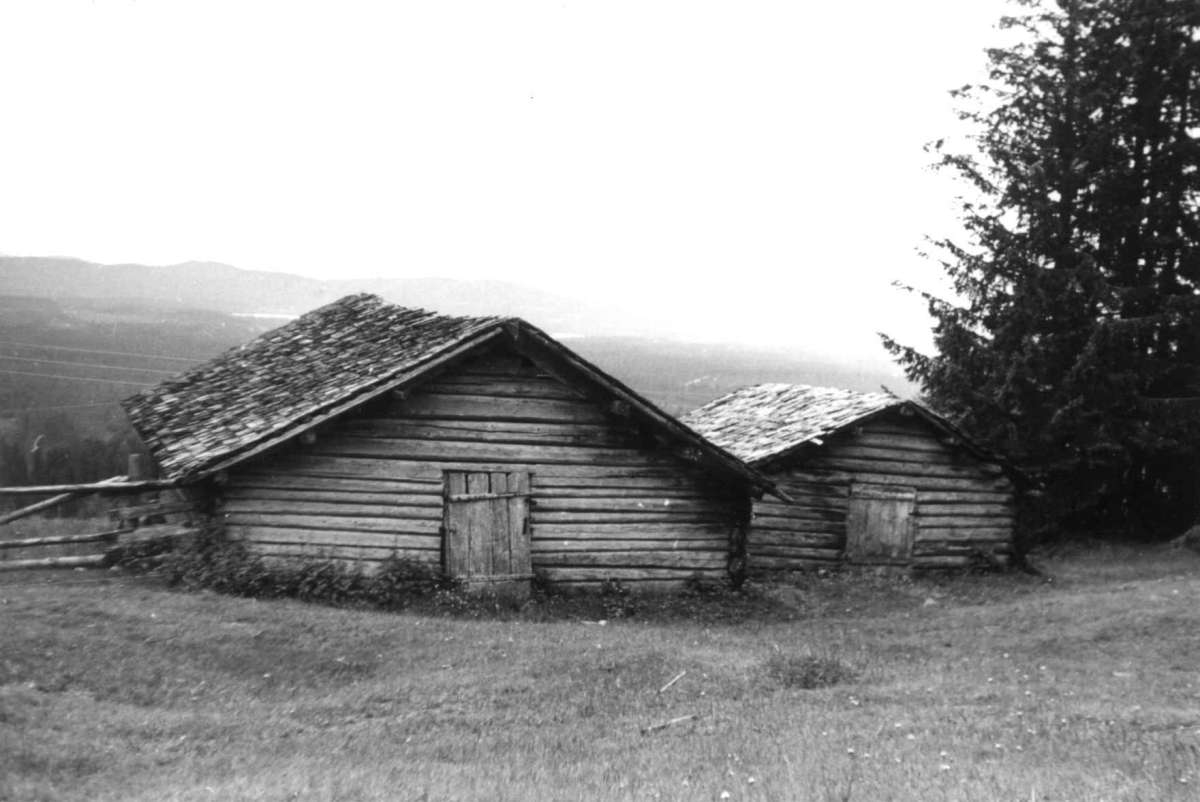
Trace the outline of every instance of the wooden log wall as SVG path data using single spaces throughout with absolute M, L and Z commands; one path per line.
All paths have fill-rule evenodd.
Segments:
M 756 503 L 749 543 L 751 572 L 758 573 L 826 565 L 842 560 L 846 544 L 847 504 L 853 482 L 916 488 L 917 494 L 912 564 L 916 567 L 967 566 L 982 559 L 1005 563 L 1011 553 L 1015 517 L 1013 485 L 997 466 L 979 461 L 963 449 L 943 442 L 944 433 L 918 418 L 895 415 L 879 418 L 829 438 L 823 447 L 813 450 L 768 473 L 796 504 L 789 505 L 770 498 Z
M 285 451 L 254 460 L 231 473 L 222 489 L 219 507 L 229 537 L 247 542 L 258 552 L 275 558 L 320 557 L 360 561 L 368 570 L 392 554 L 438 565 L 442 559 L 443 471 L 528 471 L 532 476 L 531 548 L 534 573 L 558 584 L 594 585 L 608 578 L 657 587 L 695 577 L 720 581 L 726 577 L 731 532 L 737 523 L 738 489 L 713 488 L 704 474 L 602 401 L 591 399 L 512 353 L 496 353 L 469 361 L 403 397 L 386 399 L 330 425 L 309 444 L 294 444 Z

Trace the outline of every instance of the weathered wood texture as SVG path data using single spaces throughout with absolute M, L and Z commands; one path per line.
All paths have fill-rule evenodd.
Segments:
M 913 516 L 912 565 L 919 567 L 969 565 L 982 559 L 1005 563 L 1011 551 L 1014 519 L 1014 491 L 1011 482 L 992 466 L 939 439 L 939 431 L 921 421 L 894 415 L 873 420 L 830 438 L 824 446 L 801 453 L 765 471 L 796 504 L 788 504 L 769 498 L 756 502 L 749 544 L 750 571 L 758 573 L 801 568 L 841 561 L 847 557 L 847 525 L 852 487 L 857 484 L 912 489 L 916 492 Z
M 327 425 L 310 445 L 297 444 L 233 470 L 222 488 L 218 509 L 229 535 L 274 558 L 321 557 L 362 560 L 367 571 L 391 554 L 444 567 L 444 505 L 446 475 L 529 474 L 528 544 L 533 572 L 550 581 L 588 585 L 610 578 L 657 587 L 663 580 L 725 579 L 731 533 L 737 524 L 738 488 L 711 487 L 706 474 L 650 437 L 601 399 L 592 399 L 513 353 L 492 353 L 453 368 L 422 387 Z

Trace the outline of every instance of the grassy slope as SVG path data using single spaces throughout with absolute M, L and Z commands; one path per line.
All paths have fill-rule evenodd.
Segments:
M 719 799 L 862 799 L 866 800 L 1193 799 L 1200 779 L 1200 557 L 1177 551 L 1107 553 L 1053 562 L 1053 583 L 1021 577 L 970 577 L 903 582 L 870 578 L 810 578 L 804 587 L 775 593 L 774 614 L 690 622 L 653 616 L 599 623 L 514 617 L 492 621 L 363 612 L 175 592 L 108 574 L 0 575 L 0 799 Z M 829 655 L 854 666 L 858 680 L 817 691 L 786 687 L 764 667 L 779 653 Z M 695 712 L 701 719 L 642 736 L 645 725 Z M 667 680 L 686 669 L 687 674 L 661 695 Z

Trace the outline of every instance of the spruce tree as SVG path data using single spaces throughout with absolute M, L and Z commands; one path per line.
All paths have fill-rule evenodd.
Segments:
M 1017 12 L 1000 24 L 1021 34 L 1019 45 L 989 51 L 989 81 L 955 91 L 962 118 L 974 133 L 972 147 L 960 152 L 936 145 L 937 165 L 953 171 L 969 183 L 960 208 L 966 239 L 935 239 L 936 252 L 956 291 L 952 300 L 928 296 L 936 353 L 926 355 L 884 336 L 884 342 L 932 404 L 1045 483 L 1041 521 L 1056 528 L 1113 529 L 1168 536 L 1196 520 L 1200 503 L 1200 3 L 1190 0 L 1019 0 Z

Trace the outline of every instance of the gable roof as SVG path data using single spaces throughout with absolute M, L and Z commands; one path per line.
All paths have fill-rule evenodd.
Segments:
M 701 434 L 753 466 L 784 456 L 805 446 L 822 444 L 824 438 L 867 419 L 894 409 L 908 409 L 955 440 L 979 459 L 998 464 L 1015 473 L 1003 459 L 973 443 L 948 421 L 920 404 L 885 393 L 864 393 L 843 389 L 774 383 L 746 387 L 735 391 L 685 415 L 682 420 Z
M 348 295 L 121 402 L 165 478 L 184 482 L 215 473 L 294 437 L 381 394 L 412 383 L 455 358 L 496 340 L 533 342 L 567 361 L 571 367 L 674 439 L 700 451 L 706 461 L 759 489 L 774 491 L 772 482 L 539 330 L 516 317 L 455 317 L 389 304 L 373 294 Z

